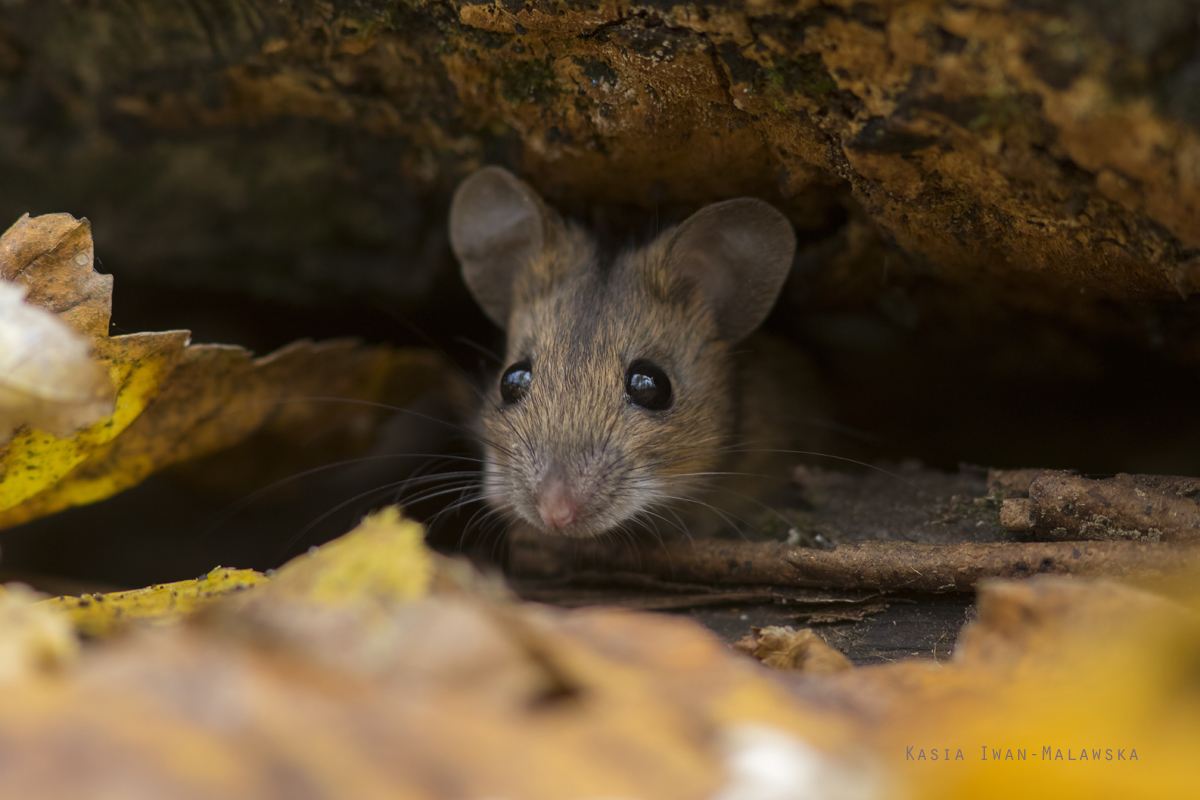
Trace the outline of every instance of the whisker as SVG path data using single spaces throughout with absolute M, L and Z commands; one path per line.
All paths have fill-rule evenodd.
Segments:
M 254 405 L 258 404 L 279 405 L 290 402 L 318 402 L 341 403 L 385 410 L 407 415 L 415 418 L 445 426 L 475 441 L 502 452 L 508 450 L 503 445 L 482 436 L 471 428 L 407 408 L 379 402 L 358 399 L 326 396 L 293 396 L 295 397 L 276 398 L 267 400 L 247 401 L 238 405 Z
M 488 358 L 496 364 L 503 364 L 503 358 L 491 350 L 468 338 L 461 336 L 457 336 L 452 340 L 458 344 L 463 344 L 470 347 Z
M 343 508 L 362 499 L 390 489 L 402 482 L 393 482 L 358 494 L 336 505 L 316 518 L 289 539 L 277 554 L 276 559 L 279 559 L 317 525 Z
M 290 483 L 312 475 L 342 467 L 357 465 L 370 461 L 409 458 L 438 458 L 452 460 L 482 462 L 481 459 L 463 456 L 446 456 L 430 454 L 399 453 L 357 457 L 315 467 L 278 480 L 241 498 L 220 511 L 211 519 L 208 527 L 198 535 L 199 540 L 203 540 L 215 533 L 218 528 L 261 497 Z
M 885 469 L 872 464 L 855 459 L 816 451 L 807 451 L 780 449 L 769 449 L 752 448 L 748 449 L 731 450 L 728 452 L 755 452 L 778 453 L 811 456 L 836 460 L 855 464 L 881 473 L 897 480 L 915 489 L 916 485 L 910 481 Z
M 731 520 L 738 522 L 761 535 L 762 533 L 758 528 L 746 520 L 731 513 L 721 509 L 710 503 L 694 498 L 684 496 L 661 494 L 661 498 L 682 502 L 691 503 L 707 509 L 717 515 L 728 525 L 736 529 L 736 527 Z
M 291 537 L 277 555 L 277 559 L 282 557 L 283 553 L 291 548 L 316 526 L 334 514 L 353 503 L 408 483 L 409 479 L 401 481 L 390 482 L 355 495 L 337 504 L 320 515 Z M 439 487 L 438 491 L 427 491 L 415 497 L 407 498 L 404 503 L 413 504 L 421 502 L 466 488 L 470 488 L 474 484 L 474 480 L 464 480 L 450 488 Z M 443 476 L 425 476 L 430 482 Z M 463 473 L 474 477 L 478 473 Z
M 404 497 L 400 504 L 406 506 L 414 506 L 436 497 L 473 488 L 475 484 L 469 481 L 463 481 L 457 483 L 436 485 L 410 496 Z

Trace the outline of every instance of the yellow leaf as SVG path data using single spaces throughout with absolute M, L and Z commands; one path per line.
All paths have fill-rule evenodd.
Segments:
M 402 602 L 420 598 L 429 592 L 435 568 L 433 555 L 424 545 L 424 529 L 419 523 L 402 519 L 397 508 L 388 507 L 368 516 L 351 532 L 289 562 L 275 574 L 272 595 L 306 600 L 323 605 L 346 605 L 368 600 L 384 602 Z
M 261 430 L 308 439 L 316 429 L 337 425 L 361 435 L 372 431 L 389 408 L 401 406 L 430 390 L 440 391 L 450 403 L 463 404 L 468 391 L 434 353 L 367 346 L 348 340 L 319 343 L 300 341 L 259 359 L 241 347 L 189 344 L 186 330 L 107 337 L 113 280 L 93 272 L 90 224 L 65 214 L 21 219 L 0 238 L 0 277 L 24 286 L 29 302 L 90 339 L 90 346 L 116 388 L 115 409 L 68 438 L 62 435 L 95 418 L 68 417 L 72 424 L 45 424 L 47 401 L 14 422 L 27 422 L 0 451 L 0 529 L 75 506 L 99 501 L 134 485 L 168 465 L 229 448 Z M 4 421 L 3 382 L 0 378 L 0 427 Z M 6 342 L 0 317 L 0 347 Z M 0 352 L 0 375 L 5 362 Z
M 63 478 L 129 427 L 157 394 L 166 375 L 170 373 L 187 342 L 187 331 L 162 333 L 136 334 L 108 339 L 101 350 L 113 384 L 118 387 L 114 412 L 67 438 L 60 438 L 44 430 L 24 429 L 0 452 L 0 528 L 16 524 L 68 507 L 102 499 L 141 480 L 123 481 L 119 475 L 108 475 L 108 485 L 92 491 L 74 492 L 67 486 L 22 507 L 23 503 L 55 487 Z
M 157 585 L 136 590 L 47 599 L 38 606 L 59 611 L 83 634 L 98 637 L 107 636 L 133 620 L 161 624 L 175 622 L 206 606 L 220 597 L 266 582 L 267 576 L 252 570 L 216 567 L 203 578 Z
M 365 518 L 355 530 L 289 562 L 270 578 L 253 570 L 216 568 L 201 579 L 162 584 L 135 590 L 48 599 L 39 606 L 62 611 L 82 634 L 98 637 L 107 636 L 133 620 L 160 624 L 178 621 L 224 596 L 271 580 L 273 600 L 301 600 L 323 606 L 355 605 L 364 602 L 403 602 L 427 595 L 434 575 L 434 555 L 424 546 L 424 529 L 420 524 L 402 519 L 396 508 L 387 508 Z

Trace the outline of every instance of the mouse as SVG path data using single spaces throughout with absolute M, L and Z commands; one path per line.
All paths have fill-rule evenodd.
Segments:
M 704 537 L 738 525 L 762 508 L 761 497 L 785 485 L 802 452 L 819 451 L 826 403 L 814 365 L 795 346 L 757 330 L 777 300 L 792 265 L 797 242 L 792 224 L 782 212 L 759 198 L 736 198 L 708 205 L 646 243 L 606 257 L 587 228 L 556 213 L 535 190 L 506 169 L 489 165 L 472 173 L 456 188 L 449 211 L 449 237 L 466 286 L 486 315 L 506 332 L 504 363 L 482 391 L 474 423 L 484 450 L 481 495 L 493 512 L 543 535 L 584 539 L 619 533 Z

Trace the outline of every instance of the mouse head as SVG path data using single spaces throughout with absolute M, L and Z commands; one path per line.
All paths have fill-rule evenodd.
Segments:
M 736 438 L 738 424 L 732 346 L 759 326 L 773 305 L 790 268 L 796 243 L 791 223 L 763 200 L 743 198 L 709 205 L 647 245 L 601 264 L 591 235 L 557 216 L 528 186 L 503 169 L 488 166 L 462 182 L 451 204 L 450 237 L 468 287 L 488 316 L 507 331 L 506 367 L 487 392 L 480 420 L 486 445 L 485 494 L 493 506 L 549 534 L 594 536 L 632 524 L 676 525 L 673 511 L 693 503 Z

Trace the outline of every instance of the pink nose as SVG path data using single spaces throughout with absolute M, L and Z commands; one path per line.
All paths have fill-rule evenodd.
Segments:
M 538 504 L 538 512 L 545 525 L 552 528 L 559 528 L 567 526 L 574 520 L 578 505 L 577 501 L 561 482 L 555 481 L 543 488 Z

